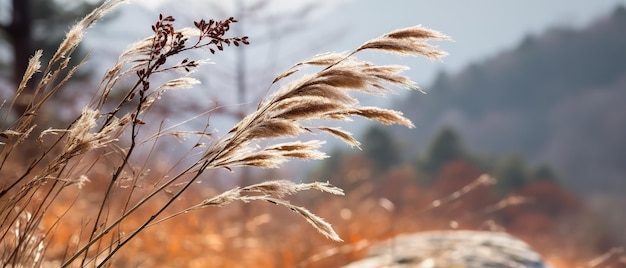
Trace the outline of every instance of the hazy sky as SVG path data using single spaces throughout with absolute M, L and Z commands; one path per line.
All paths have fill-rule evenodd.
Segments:
M 443 0 L 439 1 L 418 1 L 412 0 L 394 1 L 356 1 L 349 2 L 343 7 L 332 13 L 331 17 L 340 18 L 340 22 L 352 24 L 354 31 L 346 41 L 346 49 L 359 43 L 375 34 L 410 25 L 420 24 L 440 31 L 454 38 L 454 43 L 442 42 L 440 46 L 451 54 L 440 64 L 420 64 L 417 68 L 424 69 L 424 77 L 430 78 L 435 69 L 441 68 L 457 70 L 474 61 L 478 61 L 496 54 L 502 50 L 512 48 L 528 34 L 537 34 L 552 26 L 569 26 L 580 27 L 588 24 L 599 16 L 607 14 L 619 4 L 626 4 L 625 0 L 541 0 L 507 1 L 498 0 L 460 1 Z M 392 2 L 396 5 L 389 5 Z
M 323 5 L 305 30 L 311 33 L 306 35 L 310 38 L 322 37 L 324 32 L 330 32 L 336 28 L 347 29 L 342 32 L 341 38 L 330 40 L 321 50 L 340 51 L 350 50 L 365 41 L 391 30 L 418 24 L 438 30 L 452 37 L 455 42 L 443 42 L 439 45 L 451 54 L 443 63 L 421 62 L 411 67 L 419 70 L 415 78 L 423 84 L 430 82 L 434 74 L 440 69 L 456 71 L 473 61 L 478 61 L 494 55 L 505 49 L 512 48 L 528 34 L 538 34 L 550 27 L 557 26 L 579 27 L 587 25 L 600 16 L 605 15 L 619 5 L 626 5 L 626 0 L 536 0 L 514 1 L 490 0 L 462 1 L 443 0 L 437 1 L 411 0 L 382 1 L 376 0 L 308 1 L 274 0 L 263 12 L 278 12 L 293 9 L 295 5 L 317 2 Z M 176 3 L 185 2 L 194 4 L 177 4 L 175 9 L 184 9 L 191 6 L 185 13 L 194 16 L 203 16 L 211 6 L 200 7 L 200 1 L 180 0 Z M 139 2 L 151 7 L 155 11 L 163 11 L 163 6 L 168 0 L 144 0 Z M 247 4 L 259 1 L 246 0 Z M 166 5 L 169 12 L 173 6 Z
M 607 14 L 618 5 L 626 5 L 626 0 L 530 0 L 518 1 L 486 0 L 464 1 L 442 0 L 437 1 L 411 0 L 380 1 L 375 0 L 268 0 L 269 5 L 261 11 L 267 16 L 274 13 L 288 14 L 299 6 L 315 3 L 319 4 L 316 14 L 309 18 L 310 22 L 299 38 L 314 40 L 340 33 L 339 37 L 324 41 L 324 46 L 314 47 L 296 61 L 323 51 L 343 51 L 352 49 L 367 40 L 394 29 L 419 24 L 438 30 L 453 37 L 455 42 L 443 42 L 440 46 L 451 54 L 443 63 L 419 62 L 412 68 L 420 70 L 410 74 L 422 84 L 429 84 L 435 73 L 440 69 L 456 71 L 473 61 L 480 61 L 505 49 L 511 48 L 521 41 L 525 35 L 539 33 L 552 26 L 584 26 L 600 16 Z M 104 33 L 109 43 L 118 38 L 121 48 L 129 42 L 149 34 L 149 25 L 153 22 L 155 15 L 160 12 L 194 19 L 214 17 L 215 3 L 231 3 L 228 13 L 238 13 L 231 7 L 236 1 L 184 0 L 135 0 L 129 5 L 125 5 L 120 8 L 120 14 L 102 25 L 118 25 L 112 29 L 96 31 L 99 36 L 86 40 L 88 45 L 98 46 Z M 0 0 L 0 16 L 5 19 L 9 0 Z M 240 0 L 245 3 L 257 3 L 265 0 Z
M 250 36 L 251 45 L 246 48 L 249 74 L 247 84 L 252 91 L 262 92 L 248 98 L 248 105 L 253 106 L 275 76 L 293 64 L 322 52 L 339 52 L 351 50 L 368 40 L 395 29 L 419 24 L 442 32 L 452 37 L 455 42 L 437 42 L 440 46 L 450 54 L 442 63 L 418 58 L 390 58 L 382 54 L 356 55 L 362 58 L 379 63 L 407 64 L 412 68 L 407 74 L 421 86 L 427 90 L 439 70 L 453 73 L 473 62 L 481 61 L 497 55 L 501 51 L 514 48 L 527 34 L 539 34 L 551 27 L 583 27 L 600 17 L 608 14 L 619 5 L 626 5 L 626 0 L 536 0 L 514 1 L 490 0 L 460 1 L 442 0 L 438 1 L 406 0 L 385 1 L 373 0 L 270 0 L 268 5 L 258 9 L 254 16 L 266 18 L 246 21 L 238 15 L 242 10 L 232 8 L 237 1 L 181 0 L 137 0 L 129 5 L 123 5 L 112 19 L 98 25 L 87 34 L 85 48 L 93 50 L 91 62 L 97 62 L 98 68 L 110 66 L 118 55 L 129 43 L 151 34 L 150 28 L 159 13 L 176 16 L 178 25 L 192 25 L 191 21 L 210 18 L 223 19 L 230 16 L 236 16 L 241 20 L 232 30 L 242 29 L 244 34 Z M 228 48 L 226 52 L 210 57 L 216 64 L 198 73 L 204 85 L 213 90 L 201 90 L 203 96 L 193 96 L 201 100 L 209 101 L 216 96 L 225 103 L 235 103 L 233 53 L 236 49 Z M 311 3 L 319 4 L 311 16 L 302 16 L 294 11 Z M 278 29 L 285 21 L 299 26 L 289 33 L 278 32 L 271 36 L 272 30 Z M 248 7 L 265 0 L 240 0 Z M 388 106 L 384 102 L 395 99 L 376 99 L 378 105 Z M 269 24 L 267 18 L 281 13 Z M 280 39 L 274 42 L 267 42 L 267 38 Z M 216 6 L 230 3 L 230 7 Z M 301 18 L 306 21 L 297 25 Z

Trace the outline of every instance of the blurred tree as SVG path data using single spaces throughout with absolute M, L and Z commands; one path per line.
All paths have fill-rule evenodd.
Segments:
M 398 148 L 396 144 L 394 144 L 391 134 L 386 130 L 379 126 L 370 126 L 365 132 L 362 141 L 362 148 L 365 155 L 375 163 L 377 171 L 384 172 L 401 161 Z
M 4 42 L 0 42 L 0 46 L 6 42 L 11 48 L 12 59 L 0 59 L 0 66 L 11 66 L 10 80 L 15 86 L 21 81 L 22 75 L 26 70 L 29 59 L 36 49 L 44 49 L 44 62 L 52 56 L 70 25 L 100 4 L 86 1 L 63 1 L 41 0 L 13 0 L 9 3 L 2 3 L 5 12 L 1 12 L 0 16 L 6 16 L 10 18 L 0 18 L 0 37 Z M 32 93 L 32 87 L 27 87 L 21 98 L 17 103 L 16 112 L 20 113 L 24 111 Z M 12 62 L 2 62 L 7 60 Z
M 433 175 L 439 172 L 442 167 L 446 164 L 456 160 L 461 160 L 466 158 L 466 154 L 459 136 L 457 132 L 451 128 L 443 128 L 435 137 L 428 146 L 421 162 L 421 166 L 422 170 L 429 174 Z
M 494 174 L 497 181 L 496 187 L 498 192 L 499 193 L 504 195 L 521 188 L 527 184 L 528 180 L 528 172 L 525 164 L 523 159 L 519 155 L 516 154 L 506 157 L 495 167 Z
M 540 166 L 534 170 L 530 176 L 531 180 L 536 181 L 543 181 L 550 182 L 558 185 L 559 179 L 556 173 L 550 166 L 546 165 L 542 165 Z
M 522 203 L 505 207 L 499 213 L 501 222 L 508 231 L 517 234 L 542 234 L 547 235 L 557 233 L 566 233 L 564 227 L 571 224 L 570 222 L 576 222 L 579 224 L 584 221 L 584 208 L 580 199 L 572 193 L 556 184 L 546 181 L 527 182 L 527 184 L 514 192 L 515 196 L 521 197 L 526 201 Z M 593 232 L 595 236 L 602 236 L 601 232 Z

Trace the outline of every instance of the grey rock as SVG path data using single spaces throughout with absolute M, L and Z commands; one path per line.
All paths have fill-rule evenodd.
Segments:
M 500 232 L 470 231 L 431 231 L 400 236 L 381 242 L 370 247 L 368 257 L 343 267 L 346 268 L 371 268 L 386 267 L 403 268 L 407 267 L 426 268 L 466 268 L 473 267 L 505 268 L 514 267 L 545 268 L 549 267 L 542 259 L 538 253 L 531 249 L 528 244 L 506 233 Z

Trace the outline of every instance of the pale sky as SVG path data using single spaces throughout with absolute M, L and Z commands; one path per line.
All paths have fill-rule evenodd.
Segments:
M 451 54 L 443 63 L 419 62 L 412 68 L 420 70 L 411 75 L 423 85 L 429 84 L 438 70 L 457 71 L 472 62 L 479 61 L 492 56 L 503 50 L 512 48 L 528 34 L 536 34 L 554 26 L 567 26 L 580 27 L 588 24 L 600 16 L 608 14 L 618 5 L 626 5 L 626 0 L 534 0 L 514 1 L 492 0 L 459 1 L 447 0 L 432 1 L 418 0 L 400 0 L 390 1 L 368 0 L 268 0 L 268 6 L 262 9 L 263 17 L 275 14 L 288 14 L 299 7 L 313 3 L 319 4 L 314 15 L 309 17 L 308 27 L 302 30 L 299 40 L 315 40 L 340 33 L 338 38 L 324 42 L 324 46 L 313 46 L 310 51 L 302 52 L 300 60 L 323 51 L 343 51 L 352 49 L 367 40 L 394 29 L 420 24 L 440 31 L 452 37 L 456 42 L 443 42 L 440 46 Z M 100 25 L 116 25 L 113 30 L 93 30 L 97 36 L 86 40 L 87 46 L 93 45 L 94 50 L 98 50 L 101 38 L 106 37 L 108 41 L 107 48 L 115 39 L 119 43 L 118 50 L 122 49 L 127 43 L 149 34 L 149 26 L 159 12 L 194 19 L 217 17 L 215 10 L 217 4 L 229 3 L 225 13 L 237 13 L 233 6 L 237 1 L 183 0 L 133 0 L 130 4 L 121 6 L 118 16 Z M 9 0 L 0 0 L 0 17 L 5 18 Z M 238 0 L 249 6 L 264 0 Z M 109 51 L 109 56 L 119 51 Z M 295 62 L 291 60 L 287 65 Z
M 304 52 L 300 60 L 318 53 L 328 51 L 344 51 L 352 49 L 365 41 L 392 30 L 418 24 L 440 31 L 452 37 L 455 42 L 443 42 L 438 44 L 451 54 L 441 63 L 417 60 L 417 65 L 411 64 L 413 69 L 420 69 L 411 75 L 422 85 L 428 85 L 439 70 L 457 71 L 472 62 L 480 61 L 495 55 L 501 51 L 515 47 L 527 34 L 538 34 L 550 27 L 560 26 L 579 27 L 587 25 L 600 16 L 607 15 L 618 5 L 626 5 L 626 0 L 536 0 L 514 1 L 490 0 L 462 1 L 443 0 L 437 1 L 411 0 L 382 1 L 374 0 L 322 0 L 318 1 L 308 0 L 295 1 L 289 0 L 273 0 L 261 11 L 265 17 L 276 13 L 288 14 L 302 5 L 313 3 L 320 3 L 315 13 L 297 38 L 299 43 L 308 40 L 318 42 L 327 35 L 334 38 L 323 42 L 324 46 L 314 46 L 312 51 Z M 160 0 L 136 0 L 135 4 L 148 9 L 141 11 L 136 8 L 126 8 L 130 12 L 123 12 L 119 19 L 134 17 L 135 23 L 124 25 L 124 29 L 115 30 L 124 38 L 133 35 L 125 32 L 132 31 L 136 28 L 146 30 L 145 23 L 137 22 L 133 12 L 139 12 L 151 16 L 160 12 L 197 19 L 216 16 L 215 3 L 232 3 L 236 1 Z M 231 4 L 224 9 L 229 13 L 236 13 Z M 260 1 L 241 0 L 245 3 L 256 3 Z M 295 60 L 285 64 L 293 64 Z
M 495 55 L 503 50 L 513 48 L 528 34 L 538 34 L 552 26 L 567 26 L 580 27 L 588 24 L 600 16 L 608 14 L 619 4 L 626 5 L 625 0 L 535 0 L 513 1 L 491 0 L 463 1 L 444 0 L 436 1 L 411 0 L 391 1 L 358 1 L 354 0 L 332 13 L 332 17 L 339 19 L 338 24 L 345 23 L 352 24 L 353 33 L 341 44 L 347 49 L 356 45 L 374 34 L 381 33 L 397 28 L 418 24 L 441 31 L 455 39 L 453 43 L 443 42 L 440 46 L 451 54 L 440 64 L 420 64 L 419 69 L 425 68 L 425 74 L 417 78 L 421 80 L 425 78 L 431 81 L 433 69 L 458 70 L 471 62 L 478 61 Z
M 339 52 L 351 50 L 368 40 L 393 30 L 419 24 L 439 31 L 452 37 L 455 42 L 441 42 L 435 43 L 451 54 L 441 63 L 413 57 L 409 58 L 389 57 L 383 54 L 356 56 L 381 64 L 402 64 L 410 66 L 411 70 L 406 73 L 427 91 L 437 73 L 442 70 L 452 74 L 472 63 L 479 62 L 495 56 L 502 51 L 514 48 L 529 34 L 539 34 L 551 27 L 584 27 L 600 17 L 608 15 L 619 5 L 626 5 L 626 0 L 536 0 L 514 1 L 492 0 L 459 1 L 445 0 L 436 1 L 410 0 L 381 1 L 377 0 L 269 0 L 267 6 L 257 7 L 255 15 L 266 19 L 243 19 L 239 17 L 240 22 L 232 27 L 233 31 L 240 29 L 250 37 L 251 45 L 246 47 L 248 78 L 247 85 L 252 92 L 264 92 L 275 76 L 297 62 L 323 52 Z M 180 0 L 136 0 L 128 5 L 123 5 L 112 19 L 98 25 L 87 34 L 85 48 L 93 50 L 90 61 L 97 63 L 98 68 L 111 66 L 117 56 L 128 44 L 151 34 L 150 27 L 160 13 L 177 17 L 177 25 L 190 26 L 193 20 L 215 18 L 220 20 L 241 13 L 231 5 L 239 1 Z M 225 52 L 215 56 L 207 55 L 216 63 L 197 73 L 203 84 L 202 96 L 193 96 L 208 103 L 216 97 L 228 104 L 235 104 L 233 52 L 239 49 L 227 48 Z M 294 12 L 311 3 L 320 4 L 310 16 L 302 16 Z M 298 26 L 289 33 L 271 32 L 287 22 Z M 254 106 L 261 93 L 247 97 L 249 106 Z M 377 99 L 375 104 L 385 106 L 395 98 Z M 264 0 L 239 0 L 249 7 Z M 217 6 L 222 3 L 231 3 L 229 7 Z M 267 18 L 274 16 L 270 23 Z

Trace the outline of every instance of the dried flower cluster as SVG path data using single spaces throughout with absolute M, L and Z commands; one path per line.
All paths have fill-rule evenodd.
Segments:
M 222 38 L 226 32 L 230 29 L 230 23 L 238 22 L 232 16 L 228 19 L 223 21 L 215 21 L 211 19 L 208 23 L 204 20 L 200 20 L 199 22 L 194 22 L 194 24 L 201 32 L 197 45 L 206 37 L 210 37 L 211 41 L 207 44 L 211 45 L 215 45 L 218 50 L 223 51 L 223 44 L 230 45 L 231 41 L 235 46 L 239 46 L 241 43 L 247 45 L 249 44 L 248 37 L 246 36 L 241 37 L 225 38 L 227 39 Z M 213 54 L 215 53 L 215 49 L 209 47 L 209 51 Z

